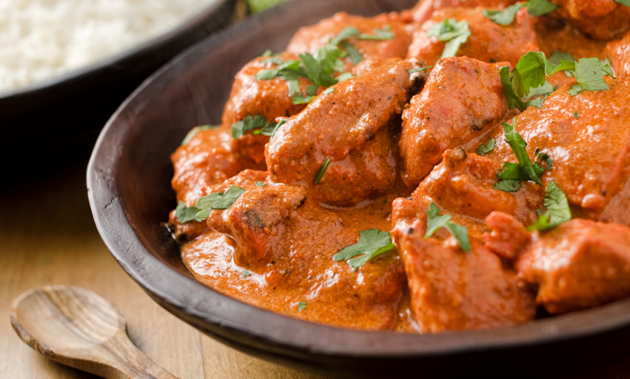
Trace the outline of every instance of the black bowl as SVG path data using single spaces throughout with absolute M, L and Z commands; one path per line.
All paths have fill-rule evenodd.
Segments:
M 122 53 L 106 58 L 86 67 L 12 91 L 0 92 L 0 160 L 12 162 L 4 167 L 11 175 L 29 169 L 30 175 L 47 167 L 58 160 L 76 152 L 89 151 L 100 129 L 124 99 L 151 74 L 183 50 L 206 37 L 212 32 L 224 27 L 230 20 L 236 0 L 213 0 L 211 4 L 173 29 Z
M 615 358 L 630 335 L 630 300 L 558 317 L 543 319 L 513 327 L 481 331 L 451 332 L 433 335 L 420 335 L 348 330 L 301 321 L 252 306 L 223 295 L 196 281 L 181 263 L 179 247 L 160 225 L 177 203 L 169 185 L 172 173 L 169 157 L 193 125 L 218 123 L 235 74 L 247 62 L 269 48 L 275 51 L 283 50 L 291 36 L 300 26 L 312 24 L 339 11 L 369 15 L 411 7 L 416 0 L 295 0 L 220 33 L 195 46 L 164 67 L 132 95 L 113 116 L 101 134 L 90 161 L 87 178 L 91 208 L 99 231 L 109 249 L 121 265 L 158 303 L 181 319 L 214 338 L 238 349 L 265 359 L 299 368 L 340 376 L 393 376 L 405 374 L 439 376 L 483 374 L 487 376 L 525 374 L 556 369 L 581 368 L 582 364 Z

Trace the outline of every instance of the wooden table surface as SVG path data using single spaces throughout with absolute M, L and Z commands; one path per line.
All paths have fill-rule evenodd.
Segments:
M 182 378 L 323 378 L 315 375 L 305 374 L 251 357 L 227 347 L 201 334 L 160 307 L 130 279 L 111 256 L 102 242 L 94 226 L 88 204 L 85 185 L 85 162 L 43 179 L 32 179 L 27 183 L 0 189 L 0 315 L 0 378 L 86 378 L 92 376 L 45 359 L 21 341 L 11 327 L 8 315 L 12 300 L 21 293 L 31 288 L 52 284 L 76 285 L 89 289 L 103 296 L 117 306 L 127 319 L 130 337 L 135 344 L 153 359 L 175 375 Z M 624 362 L 581 373 L 580 378 L 630 378 L 630 358 Z
M 28 289 L 51 284 L 77 285 L 92 290 L 112 302 L 127 319 L 130 338 L 145 353 L 176 376 L 182 378 L 276 378 L 313 379 L 322 377 L 298 372 L 245 355 L 221 344 L 200 333 L 157 305 L 122 269 L 114 260 L 99 237 L 93 222 L 86 195 L 85 162 L 44 179 L 32 180 L 28 183 L 0 189 L 0 378 L 22 379 L 41 378 L 88 378 L 92 376 L 45 359 L 21 341 L 10 325 L 8 313 L 13 299 Z

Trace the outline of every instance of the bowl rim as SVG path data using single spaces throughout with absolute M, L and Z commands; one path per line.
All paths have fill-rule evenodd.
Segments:
M 68 82 L 75 82 L 107 68 L 121 63 L 138 55 L 149 52 L 158 47 L 173 40 L 180 35 L 189 32 L 209 18 L 225 3 L 232 0 L 210 0 L 211 3 L 203 7 L 197 12 L 191 14 L 184 18 L 174 27 L 168 29 L 154 36 L 117 53 L 105 56 L 87 65 L 46 78 L 24 86 L 12 89 L 0 90 L 0 103 L 4 100 L 19 97 L 26 97 L 30 95 L 49 90 L 54 90 Z
M 136 231 L 133 221 L 128 218 L 123 201 L 118 195 L 117 173 L 120 144 L 126 132 L 124 125 L 151 97 L 152 88 L 175 78 L 178 67 L 205 51 L 214 50 L 253 27 L 272 24 L 274 16 L 272 12 L 263 12 L 211 36 L 187 49 L 156 72 L 131 94 L 109 120 L 99 136 L 88 165 L 87 184 L 89 202 L 98 231 L 110 252 L 126 272 L 161 305 L 181 319 L 218 339 L 237 341 L 254 349 L 263 349 L 267 352 L 301 359 L 313 355 L 341 357 L 378 358 L 409 358 L 438 356 L 545 345 L 603 334 L 630 325 L 630 298 L 594 308 L 512 326 L 483 330 L 445 332 L 436 334 L 410 334 L 387 331 L 365 331 L 341 328 L 304 321 L 260 308 L 229 297 L 181 273 L 153 254 Z M 291 12 L 310 0 L 293 1 L 279 5 L 276 9 Z

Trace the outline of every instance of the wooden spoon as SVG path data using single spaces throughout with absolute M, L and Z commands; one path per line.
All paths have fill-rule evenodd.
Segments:
M 69 366 L 107 378 L 177 378 L 159 366 L 137 348 L 129 339 L 126 333 L 126 322 L 113 305 L 93 292 L 78 287 L 62 286 L 48 286 L 27 291 L 15 299 L 10 314 L 12 326 L 23 341 L 46 357 Z

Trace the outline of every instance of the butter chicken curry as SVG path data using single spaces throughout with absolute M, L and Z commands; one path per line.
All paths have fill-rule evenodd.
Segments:
M 298 31 L 283 53 L 269 52 L 251 61 L 237 74 L 220 126 L 197 126 L 172 156 L 175 173 L 172 183 L 179 204 L 170 216 L 170 225 L 182 248 L 182 259 L 196 278 L 222 293 L 251 304 L 300 319 L 347 328 L 424 333 L 505 326 L 605 304 L 630 295 L 630 0 L 470 0 L 424 0 L 411 10 L 368 18 L 341 13 Z

